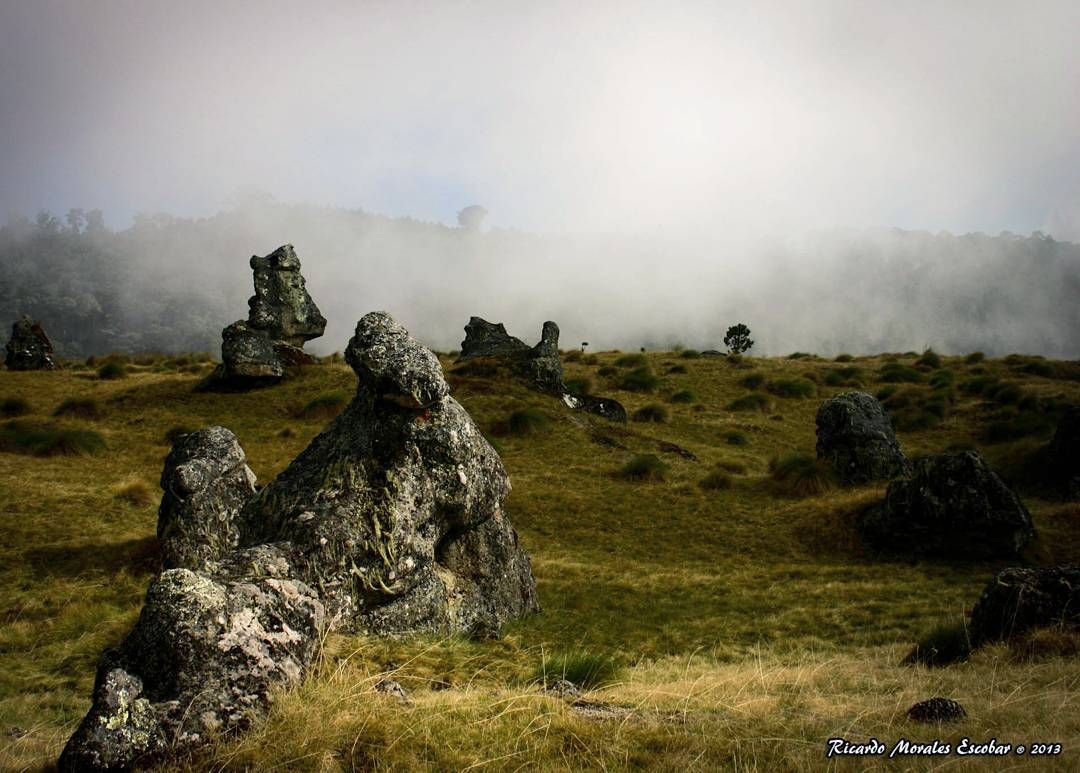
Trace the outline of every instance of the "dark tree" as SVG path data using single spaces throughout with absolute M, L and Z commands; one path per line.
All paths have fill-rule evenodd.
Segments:
M 458 212 L 457 218 L 460 226 L 465 229 L 475 231 L 479 230 L 485 217 L 489 213 L 486 209 L 478 205 L 471 205 Z
M 724 343 L 732 354 L 739 354 L 748 350 L 754 345 L 754 341 L 750 337 L 750 330 L 744 323 L 739 323 L 729 327 L 724 338 Z

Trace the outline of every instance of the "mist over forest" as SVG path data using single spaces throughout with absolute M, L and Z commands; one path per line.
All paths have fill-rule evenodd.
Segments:
M 325 336 L 310 345 L 319 354 L 342 349 L 358 317 L 375 308 L 390 311 L 433 349 L 456 350 L 470 315 L 505 322 L 510 333 L 533 343 L 547 318 L 560 324 L 564 349 L 588 341 L 591 348 L 721 348 L 725 329 L 736 322 L 748 323 L 757 343 L 753 353 L 778 355 L 801 351 L 829 354 L 934 349 L 945 354 L 981 350 L 993 356 L 1017 351 L 1071 359 L 1080 355 L 1080 246 L 1041 234 L 954 234 L 894 229 L 832 229 L 750 243 L 713 241 L 710 247 L 675 236 L 547 236 L 515 230 L 463 228 L 354 210 L 278 202 L 268 197 L 256 197 L 209 218 L 179 218 L 164 214 L 138 215 L 126 230 L 110 230 L 101 212 L 74 210 L 61 217 L 42 212 L 34 219 L 16 217 L 0 230 L 0 319 L 13 320 L 25 313 L 41 320 L 63 358 L 117 351 L 208 351 L 218 355 L 222 327 L 247 315 L 246 300 L 252 291 L 248 258 L 290 242 L 296 246 L 311 294 L 329 321 Z

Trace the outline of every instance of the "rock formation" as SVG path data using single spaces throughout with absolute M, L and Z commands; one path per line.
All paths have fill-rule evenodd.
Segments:
M 33 370 L 54 370 L 58 367 L 53 357 L 53 346 L 39 323 L 24 315 L 21 319 L 14 323 L 11 336 L 6 345 L 5 363 L 8 369 L 24 371 Z
M 223 330 L 222 363 L 200 387 L 205 390 L 242 390 L 275 384 L 284 377 L 288 368 L 308 364 L 315 360 L 302 349 L 305 342 L 321 336 L 327 323 L 307 291 L 299 260 L 292 245 L 284 245 L 265 257 L 252 256 L 250 264 L 253 271 L 255 295 L 249 298 L 249 319 L 234 322 Z
M 1080 499 L 1080 407 L 1075 406 L 1067 410 L 1060 421 L 1048 449 L 1050 472 L 1063 497 L 1072 500 Z
M 1029 512 L 1019 498 L 984 461 L 978 454 L 971 450 L 956 453 L 927 456 L 914 461 L 911 477 L 895 480 L 889 484 L 884 502 L 869 509 L 862 516 L 860 524 L 867 538 L 883 549 L 959 558 L 987 558 L 1016 556 L 1033 535 L 1034 529 Z
M 595 414 L 610 420 L 625 423 L 627 419 L 625 408 L 614 399 L 587 395 L 574 395 L 569 393 L 564 382 L 559 346 L 559 329 L 556 323 L 547 320 L 543 326 L 541 339 L 533 348 L 507 333 L 502 323 L 493 324 L 474 315 L 465 327 L 466 336 L 461 345 L 461 353 L 457 361 L 462 364 L 480 358 L 492 358 L 506 364 L 512 372 L 532 388 L 544 393 L 561 397 L 566 405 L 572 408 Z
M 426 631 L 495 636 L 504 622 L 539 609 L 530 564 L 501 505 L 511 486 L 502 462 L 462 407 L 450 395 L 437 358 L 385 313 L 374 312 L 361 319 L 345 355 L 360 379 L 355 399 L 274 482 L 256 494 L 244 453 L 232 432 L 218 426 L 182 436 L 166 460 L 158 528 L 166 570 L 151 584 L 140 620 L 119 648 L 102 658 L 91 709 L 63 753 L 61 770 L 105 770 L 149 762 L 205 742 L 208 732 L 242 728 L 250 709 L 264 710 L 271 686 L 298 680 L 316 653 L 321 634 L 328 628 L 375 634 L 403 634 Z
M 970 635 L 973 646 L 1006 640 L 1035 628 L 1056 626 L 1080 628 L 1080 566 L 1061 566 L 1050 568 L 1007 568 L 997 574 L 984 590 L 971 614 Z
M 861 392 L 847 392 L 827 400 L 821 406 L 816 417 L 817 433 L 817 457 L 831 463 L 843 485 L 856 485 L 878 480 L 887 480 L 907 472 L 908 464 L 895 435 L 888 416 L 879 402 L 871 395 Z

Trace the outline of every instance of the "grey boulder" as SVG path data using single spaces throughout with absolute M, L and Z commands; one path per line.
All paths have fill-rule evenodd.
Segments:
M 33 320 L 25 315 L 13 324 L 11 336 L 6 345 L 5 364 L 8 369 L 21 371 L 40 370 L 56 370 L 58 366 L 53 356 L 53 346 L 39 322 Z
M 878 480 L 887 480 L 906 473 L 910 466 L 901 449 L 888 416 L 879 402 L 871 395 L 861 392 L 847 392 L 825 401 L 821 406 L 816 416 L 817 436 L 817 457 L 830 463 L 841 482 L 846 485 L 856 485 Z
M 1035 628 L 1048 627 L 1080 628 L 1080 566 L 1061 566 L 1048 568 L 1030 568 L 1016 567 L 1004 569 L 991 580 L 981 595 L 972 612 L 970 626 L 970 635 L 973 646 L 1006 640 Z

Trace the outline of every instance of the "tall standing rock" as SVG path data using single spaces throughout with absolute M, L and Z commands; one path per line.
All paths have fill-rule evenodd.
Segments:
M 98 771 L 131 768 L 182 753 L 205 742 L 210 734 L 243 728 L 254 712 L 266 711 L 273 686 L 297 682 L 317 654 L 322 635 L 328 628 L 375 634 L 403 634 L 424 631 L 493 635 L 506 621 L 539 609 L 530 563 L 502 507 L 511 485 L 502 462 L 463 408 L 450 395 L 437 358 L 385 313 L 373 312 L 360 320 L 346 354 L 360 381 L 354 400 L 274 482 L 256 494 L 244 453 L 232 432 L 217 426 L 181 437 L 166 460 L 159 523 L 166 569 L 150 586 L 140 618 L 121 646 L 104 654 L 98 671 L 92 707 L 68 743 L 59 763 L 62 771 Z
M 223 330 L 222 363 L 199 388 L 206 390 L 240 390 L 272 385 L 285 377 L 288 368 L 308 364 L 315 360 L 302 349 L 305 342 L 321 336 L 327 323 L 307 291 L 299 260 L 292 245 L 284 245 L 265 257 L 252 256 L 250 263 L 253 273 L 255 294 L 249 298 L 249 319 L 235 322 Z
M 24 371 L 33 370 L 54 370 L 58 367 L 53 357 L 53 345 L 39 323 L 25 314 L 21 319 L 14 323 L 11 336 L 6 345 L 5 363 L 8 369 Z
M 844 485 L 856 485 L 878 480 L 887 480 L 903 474 L 909 469 L 908 462 L 901 449 L 888 416 L 879 402 L 871 395 L 861 392 L 847 392 L 825 401 L 821 406 L 816 417 L 817 433 L 817 458 L 829 461 Z

